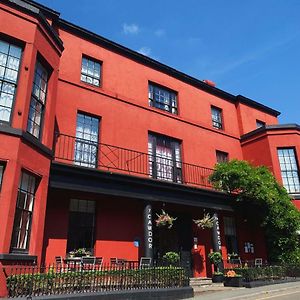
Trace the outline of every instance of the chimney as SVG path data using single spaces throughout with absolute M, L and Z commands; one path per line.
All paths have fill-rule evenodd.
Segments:
M 216 83 L 211 80 L 209 80 L 205 79 L 204 81 L 203 79 L 203 82 L 211 86 L 215 87 L 216 85 Z

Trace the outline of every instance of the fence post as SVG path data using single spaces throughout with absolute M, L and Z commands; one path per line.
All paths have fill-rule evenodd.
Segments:
M 8 297 L 8 291 L 6 281 L 6 277 L 4 271 L 4 267 L 0 261 L 0 298 Z

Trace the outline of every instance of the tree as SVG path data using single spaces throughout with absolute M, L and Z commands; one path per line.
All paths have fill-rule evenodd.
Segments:
M 245 161 L 233 160 L 229 162 L 217 164 L 214 173 L 210 176 L 210 180 L 215 188 L 234 195 L 237 203 L 237 209 L 244 217 L 253 222 L 258 224 L 264 228 L 265 232 L 270 261 L 282 263 L 300 263 L 300 258 L 299 237 L 297 232 L 300 228 L 300 213 L 292 203 L 287 191 L 281 186 L 278 183 L 270 171 L 264 166 L 255 167 Z

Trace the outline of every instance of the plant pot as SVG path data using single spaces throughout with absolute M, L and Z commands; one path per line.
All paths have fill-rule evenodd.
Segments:
M 229 277 L 225 276 L 224 279 L 224 286 L 235 287 L 243 287 L 243 278 L 241 277 Z
M 222 274 L 214 274 L 212 278 L 212 282 L 215 283 L 222 283 L 224 280 L 224 275 Z

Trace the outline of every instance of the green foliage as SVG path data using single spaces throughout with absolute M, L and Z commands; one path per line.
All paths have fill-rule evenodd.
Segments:
M 240 268 L 236 268 L 225 270 L 225 273 L 232 270 L 243 277 L 245 281 L 250 282 L 248 281 L 263 280 L 271 280 L 282 279 L 288 277 L 300 277 L 300 265 L 293 265 L 295 266 L 287 265 L 283 265 L 281 266 L 275 266 L 257 267 L 247 268 L 249 267 Z
M 221 263 L 222 259 L 222 256 L 220 252 L 212 252 L 208 254 L 209 261 L 216 266 L 220 263 Z
M 180 258 L 179 254 L 175 252 L 167 252 L 163 257 L 164 260 L 171 265 L 175 265 L 179 262 Z
M 233 160 L 229 162 L 217 164 L 214 173 L 210 176 L 210 180 L 215 188 L 227 192 L 236 196 L 237 208 L 243 217 L 251 222 L 255 222 L 264 228 L 267 240 L 267 244 L 269 252 L 269 258 L 272 262 L 289 263 L 295 263 L 300 262 L 300 257 L 299 238 L 297 232 L 300 228 L 300 213 L 292 203 L 287 191 L 281 186 L 278 183 L 270 171 L 265 166 L 255 167 L 244 161 Z
M 7 277 L 7 286 L 10 297 L 18 297 L 32 295 L 57 294 L 70 293 L 82 291 L 109 290 L 114 289 L 117 285 L 118 289 L 144 288 L 146 283 L 150 286 L 158 288 L 177 287 L 188 286 L 189 280 L 184 269 L 180 267 L 168 266 L 170 267 L 157 267 L 141 269 L 120 269 L 98 270 L 57 272 L 52 269 L 44 273 L 31 273 L 30 269 L 26 270 L 29 274 L 20 274 Z

